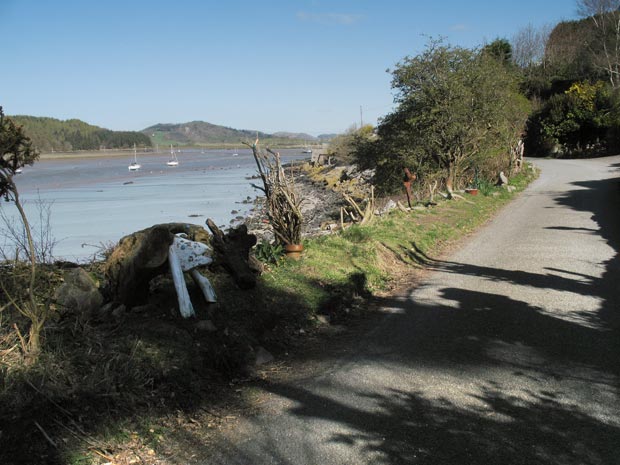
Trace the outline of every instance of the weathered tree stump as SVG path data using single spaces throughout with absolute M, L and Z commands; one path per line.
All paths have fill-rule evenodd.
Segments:
M 255 287 L 256 283 L 256 275 L 252 270 L 258 271 L 255 263 L 250 259 L 249 252 L 256 243 L 257 239 L 255 235 L 249 234 L 245 225 L 232 229 L 225 235 L 210 218 L 206 222 L 213 235 L 212 244 L 216 253 L 216 263 L 221 264 L 231 275 L 238 286 L 242 289 L 249 289 Z
M 156 225 L 133 233 L 120 239 L 119 243 L 105 263 L 104 270 L 106 281 L 106 292 L 110 299 L 124 304 L 129 308 L 147 302 L 150 281 L 155 277 L 168 271 L 168 252 L 176 233 L 185 233 L 192 240 L 209 243 L 209 234 L 202 226 L 182 223 L 170 223 Z

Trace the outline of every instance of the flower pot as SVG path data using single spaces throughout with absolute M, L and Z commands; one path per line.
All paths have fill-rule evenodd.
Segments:
M 467 188 L 469 189 L 465 189 L 465 192 L 471 195 L 477 195 L 478 193 L 478 189 L 476 188 Z
M 300 260 L 303 249 L 303 245 L 301 244 L 288 244 L 284 246 L 284 249 L 286 257 L 295 260 Z

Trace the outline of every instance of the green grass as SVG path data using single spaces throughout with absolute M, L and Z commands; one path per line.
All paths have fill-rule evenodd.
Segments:
M 419 266 L 424 260 L 424 255 L 432 257 L 440 254 L 445 246 L 467 235 L 492 217 L 494 213 L 528 185 L 535 176 L 535 172 L 527 170 L 524 174 L 511 178 L 511 183 L 517 190 L 512 194 L 505 189 L 485 185 L 485 195 L 467 196 L 467 201 L 458 200 L 442 201 L 436 206 L 425 211 L 402 212 L 397 210 L 382 218 L 377 218 L 368 226 L 352 226 L 338 234 L 307 240 L 302 260 L 298 262 L 286 260 L 261 279 L 275 295 L 293 292 L 302 303 L 308 315 L 325 312 L 325 305 L 333 305 L 335 296 L 341 299 L 340 306 L 344 308 L 356 294 L 370 294 L 384 289 L 396 273 L 401 273 L 409 266 Z

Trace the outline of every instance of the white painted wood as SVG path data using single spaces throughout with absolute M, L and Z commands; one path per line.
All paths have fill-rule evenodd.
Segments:
M 205 277 L 199 273 L 197 269 L 190 270 L 190 274 L 196 283 L 200 288 L 207 302 L 213 303 L 217 302 L 217 298 L 214 290 L 209 280 Z
M 178 300 L 180 312 L 183 318 L 188 318 L 195 315 L 195 312 L 193 308 L 185 282 L 182 266 L 176 250 L 177 250 L 174 243 L 169 248 L 169 254 L 168 259 L 171 272 Z
M 205 244 L 189 240 L 183 237 L 175 236 L 172 244 L 169 248 L 169 258 L 170 268 L 178 299 L 181 315 L 185 318 L 196 315 L 190 299 L 183 274 L 183 272 L 189 272 L 192 277 L 201 290 L 207 302 L 217 302 L 215 291 L 208 279 L 200 274 L 196 268 L 202 266 L 212 263 L 211 254 L 213 250 Z
M 180 260 L 182 271 L 189 271 L 199 266 L 209 265 L 213 261 L 211 257 L 212 249 L 205 244 L 187 239 L 179 236 L 175 236 L 172 246 Z

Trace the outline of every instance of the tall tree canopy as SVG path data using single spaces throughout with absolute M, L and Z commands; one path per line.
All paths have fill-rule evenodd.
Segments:
M 392 70 L 397 109 L 385 117 L 378 129 L 379 139 L 374 148 L 360 151 L 359 156 L 362 163 L 366 160 L 377 166 L 377 181 L 387 190 L 399 187 L 404 167 L 414 169 L 422 176 L 439 175 L 449 190 L 460 185 L 465 174 L 471 174 L 491 159 L 504 155 L 507 163 L 511 144 L 518 141 L 527 116 L 528 105 L 526 99 L 519 94 L 515 77 L 504 63 L 504 54 L 498 59 L 495 54 L 446 45 L 440 41 L 431 41 L 424 52 L 414 57 L 407 57 Z

